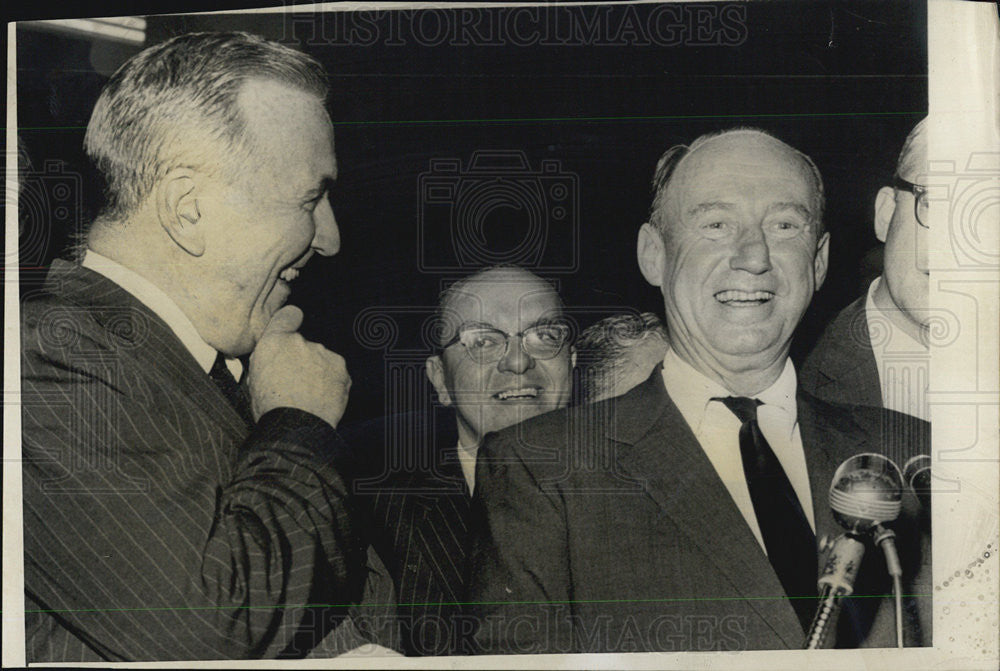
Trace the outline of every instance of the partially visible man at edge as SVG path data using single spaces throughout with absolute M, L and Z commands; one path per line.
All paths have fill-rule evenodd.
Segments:
M 106 84 L 88 125 L 84 146 L 107 181 L 108 204 L 89 230 L 81 264 L 55 260 L 44 288 L 22 305 L 23 489 L 27 660 L 32 661 L 99 661 L 255 658 L 305 654 L 335 622 L 322 620 L 308 604 L 348 604 L 360 598 L 364 552 L 347 508 L 343 448 L 336 430 L 348 400 L 350 381 L 343 358 L 297 333 L 303 313 L 286 303 L 291 283 L 314 253 L 329 257 L 339 252 L 339 230 L 327 195 L 337 175 L 332 125 L 325 109 L 326 73 L 317 61 L 297 51 L 245 33 L 186 34 L 144 50 L 121 67 Z
M 926 117 L 909 133 L 899 156 L 891 186 L 883 186 L 877 193 L 874 208 L 874 227 L 877 239 L 884 244 L 883 274 L 874 280 L 866 293 L 841 311 L 828 326 L 806 360 L 801 375 L 803 388 L 827 401 L 886 407 L 930 421 L 927 399 L 929 376 L 929 273 L 927 257 L 929 210 L 926 177 L 928 168 L 927 123 Z
M 436 443 L 428 446 L 428 453 L 401 460 L 419 464 L 414 471 L 387 472 L 377 480 L 375 494 L 366 500 L 373 517 L 373 542 L 395 582 L 404 652 L 411 655 L 441 655 L 454 653 L 459 628 L 456 620 L 465 585 L 468 520 L 477 452 L 485 434 L 568 405 L 575 357 L 564 320 L 562 301 L 551 285 L 532 273 L 516 266 L 499 266 L 479 271 L 450 285 L 438 299 L 436 353 L 426 359 L 425 370 L 441 404 L 454 409 L 454 424 L 435 432 Z

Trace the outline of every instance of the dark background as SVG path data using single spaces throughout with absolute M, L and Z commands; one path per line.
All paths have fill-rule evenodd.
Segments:
M 672 144 L 689 142 L 703 132 L 744 124 L 767 129 L 814 158 L 825 179 L 827 195 L 826 223 L 833 236 L 828 279 L 801 326 L 794 353 L 798 358 L 832 313 L 862 293 L 880 264 L 870 221 L 875 193 L 889 178 L 905 135 L 927 110 L 926 6 L 920 2 L 771 2 L 682 6 L 677 15 L 688 31 L 672 45 L 619 31 L 633 15 L 642 24 L 654 6 L 543 7 L 535 24 L 598 21 L 597 35 L 554 45 L 422 43 L 440 20 L 455 25 L 463 19 L 459 10 L 434 9 L 434 18 L 417 14 L 307 15 L 293 21 L 283 14 L 216 16 L 147 16 L 147 45 L 190 30 L 245 29 L 300 47 L 324 62 L 331 74 L 330 112 L 335 124 L 340 181 L 333 198 L 343 243 L 338 257 L 314 259 L 297 282 L 291 301 L 306 310 L 305 334 L 346 356 L 354 382 L 346 422 L 381 415 L 400 370 L 410 369 L 408 397 L 427 394 L 421 377 L 426 321 L 443 283 L 487 262 L 518 261 L 554 281 L 582 327 L 620 308 L 663 312 L 661 295 L 641 279 L 634 260 L 635 234 L 649 206 L 649 181 L 658 156 Z M 138 49 L 22 25 L 17 32 L 18 122 L 22 148 L 32 167 L 23 180 L 21 274 L 27 290 L 102 204 L 99 189 L 82 152 L 82 139 L 91 108 L 107 75 Z M 484 243 L 460 256 L 453 242 L 469 230 L 449 227 L 449 214 L 466 215 L 465 205 L 479 205 Z M 518 151 L 528 166 L 515 172 L 469 170 L 473 151 Z M 503 20 L 507 8 L 477 9 L 480 26 Z M 452 192 L 429 204 L 433 181 Z M 446 174 L 437 159 L 456 159 L 457 170 Z M 541 255 L 517 254 L 525 248 L 539 249 Z

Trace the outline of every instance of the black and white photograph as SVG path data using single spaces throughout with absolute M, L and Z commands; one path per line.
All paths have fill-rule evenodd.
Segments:
M 995 668 L 998 661 L 1000 321 L 1000 19 L 996 3 L 941 0 L 761 0 L 745 2 L 341 3 L 68 12 L 9 22 L 5 228 L 3 662 L 8 665 L 144 662 L 220 662 L 416 668 Z

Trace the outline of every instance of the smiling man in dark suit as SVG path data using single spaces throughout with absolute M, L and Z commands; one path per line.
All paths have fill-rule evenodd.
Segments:
M 96 105 L 85 138 L 86 149 L 106 179 L 109 202 L 88 232 L 82 263 L 53 262 L 45 287 L 22 305 L 24 552 L 28 660 L 33 661 L 101 661 L 239 658 L 305 654 L 327 627 L 310 603 L 348 604 L 360 597 L 364 553 L 347 510 L 343 452 L 335 429 L 347 404 L 350 381 L 343 358 L 298 334 L 302 311 L 287 305 L 291 283 L 313 254 L 336 255 L 341 241 L 327 192 L 337 173 L 332 127 L 325 108 L 326 75 L 320 63 L 299 52 L 245 33 L 205 33 L 180 36 L 139 53 L 110 78 Z
M 470 651 L 495 653 L 801 648 L 815 608 L 819 538 L 839 533 L 825 500 L 836 467 L 856 453 L 919 449 L 927 428 L 896 412 L 827 404 L 801 393 L 788 353 L 795 328 L 826 274 L 829 237 L 823 226 L 823 186 L 817 167 L 808 157 L 760 130 L 737 129 L 700 137 L 690 145 L 670 148 L 657 164 L 650 220 L 639 230 L 638 261 L 644 278 L 662 291 L 671 347 L 647 381 L 620 397 L 541 417 L 487 438 L 480 457 L 474 513 L 482 516 L 471 560 L 470 613 L 479 621 Z M 896 641 L 871 626 L 878 599 L 862 598 L 847 603 L 837 645 L 894 645 Z M 884 594 L 889 580 L 874 549 L 867 554 L 856 589 L 860 595 Z M 919 560 L 908 517 L 899 527 L 908 570 Z M 907 494 L 908 514 L 918 504 Z M 919 644 L 911 628 L 910 644 Z
M 477 453 L 484 435 L 567 405 L 571 391 L 574 354 L 568 341 L 569 329 L 563 321 L 562 301 L 552 286 L 529 271 L 511 265 L 482 270 L 454 283 L 442 294 L 436 318 L 438 328 L 435 354 L 426 359 L 426 373 L 442 405 L 455 411 L 444 420 L 451 426 L 435 426 L 430 454 L 411 455 L 417 469 L 388 472 L 374 481 L 375 493 L 366 499 L 373 516 L 373 543 L 394 578 L 404 651 L 412 655 L 441 655 L 455 653 L 459 604 L 464 593 L 470 505 Z

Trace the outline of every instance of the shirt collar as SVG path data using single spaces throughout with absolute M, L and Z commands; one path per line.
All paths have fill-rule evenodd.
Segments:
M 797 417 L 797 402 L 796 398 L 797 384 L 797 377 L 792 360 L 788 358 L 780 375 L 770 387 L 755 395 L 763 404 L 778 408 L 793 417 Z
M 663 379 L 668 393 L 682 415 L 689 420 L 693 429 L 698 432 L 708 404 L 715 398 L 732 396 L 733 393 L 706 376 L 686 362 L 671 348 L 666 353 L 663 365 Z M 754 396 L 764 404 L 779 410 L 789 418 L 793 425 L 797 418 L 797 404 L 796 399 L 797 379 L 792 359 L 787 359 L 782 372 L 772 385 Z
M 474 492 L 475 484 L 476 459 L 479 448 L 479 443 L 471 447 L 464 447 L 459 443 L 457 446 L 457 453 L 462 471 L 468 487 L 468 491 L 470 495 Z
M 219 353 L 203 340 L 187 316 L 167 294 L 148 280 L 132 270 L 88 248 L 80 265 L 104 276 L 135 297 L 165 322 L 206 373 L 210 372 Z M 243 368 L 239 359 L 226 357 L 226 365 L 238 381 L 241 377 Z
M 880 309 L 874 300 L 874 296 L 882 277 L 880 276 L 872 282 L 867 293 L 865 305 L 866 315 L 881 314 L 885 318 L 879 322 L 880 328 L 889 329 L 890 336 L 894 343 L 893 349 L 900 351 L 911 351 L 918 352 L 928 350 L 927 346 L 911 337 L 904 329 L 895 327 L 891 317 Z M 877 357 L 881 354 L 881 350 L 873 347 Z

